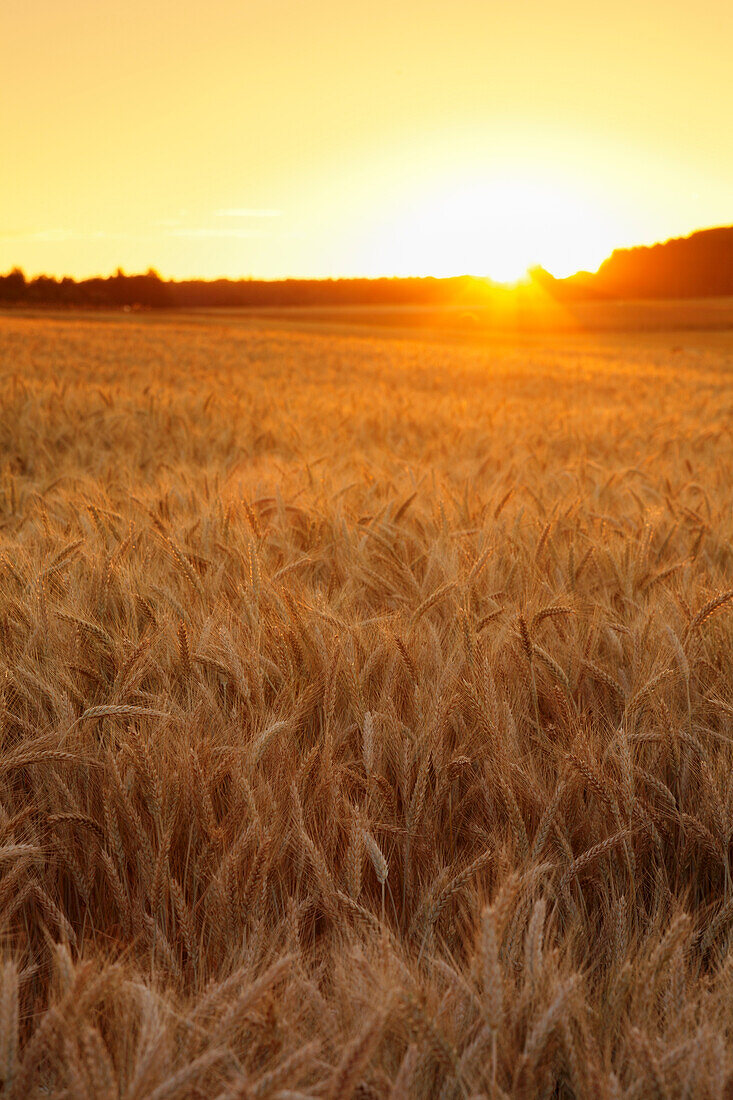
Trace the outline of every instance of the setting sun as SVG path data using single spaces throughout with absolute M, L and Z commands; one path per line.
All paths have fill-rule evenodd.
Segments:
M 370 274 L 431 274 L 441 277 L 469 273 L 508 283 L 520 280 L 531 266 L 541 265 L 561 277 L 578 270 L 596 268 L 619 239 L 620 228 L 600 201 L 590 199 L 571 181 L 545 176 L 539 167 L 534 179 L 526 168 L 524 174 L 503 172 L 465 183 L 446 181 L 441 187 L 399 202 L 377 226 L 370 225 L 370 239 L 357 248 L 359 268 Z

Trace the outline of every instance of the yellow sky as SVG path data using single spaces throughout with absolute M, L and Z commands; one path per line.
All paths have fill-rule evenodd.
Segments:
M 733 5 L 723 0 L 622 0 L 611 6 L 580 0 L 258 0 L 2 0 L 0 15 L 0 272 L 20 264 L 29 273 L 86 274 L 153 267 L 174 277 L 382 274 L 471 272 L 509 278 L 536 261 L 558 274 L 597 265 L 614 246 L 646 242 L 733 220 Z

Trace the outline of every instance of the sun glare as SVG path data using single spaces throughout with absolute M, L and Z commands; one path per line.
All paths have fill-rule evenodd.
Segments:
M 497 282 L 513 283 L 523 278 L 531 266 L 541 265 L 560 278 L 580 269 L 595 269 L 613 248 L 615 228 L 602 204 L 581 193 L 574 184 L 513 174 L 471 183 L 450 183 L 419 199 L 402 203 L 371 235 L 364 249 L 366 270 L 371 274 L 430 274 L 441 277 L 463 274 L 483 275 Z

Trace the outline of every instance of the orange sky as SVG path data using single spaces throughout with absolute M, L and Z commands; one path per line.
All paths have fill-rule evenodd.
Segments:
M 559 275 L 598 264 L 615 245 L 648 242 L 733 220 L 733 83 L 730 66 L 733 5 L 722 0 L 621 0 L 612 6 L 577 0 L 370 0 L 174 0 L 3 0 L 0 16 L 0 267 L 82 275 L 156 267 L 167 276 L 303 276 L 467 272 L 510 278 L 537 261 Z

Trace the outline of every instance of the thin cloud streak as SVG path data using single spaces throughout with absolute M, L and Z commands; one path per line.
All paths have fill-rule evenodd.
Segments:
M 215 216 L 219 217 L 242 218 L 273 218 L 282 216 L 283 211 L 275 209 L 239 208 L 229 208 L 215 211 Z
M 51 228 L 53 229 L 33 230 L 18 230 L 0 231 L 0 238 L 5 239 L 18 239 L 48 241 L 65 241 L 79 238 L 80 235 L 69 230 L 61 228 Z
M 253 238 L 269 236 L 267 232 L 256 230 L 233 229 L 199 227 L 197 228 L 185 228 L 173 229 L 167 236 L 190 238 Z

